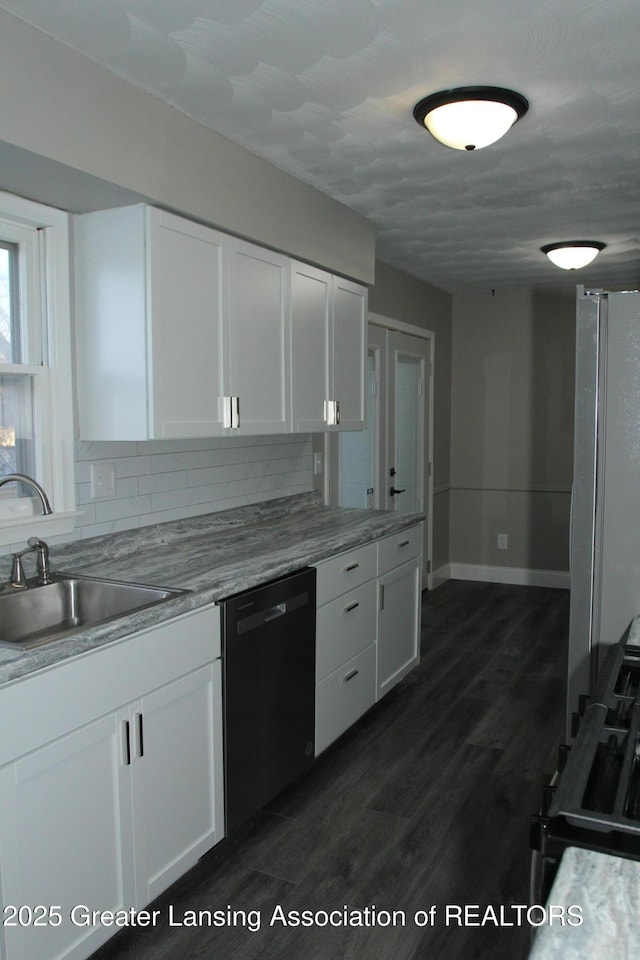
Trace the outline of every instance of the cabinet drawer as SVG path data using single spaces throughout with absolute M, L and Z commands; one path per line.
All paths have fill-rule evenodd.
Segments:
M 315 751 L 317 756 L 364 714 L 375 703 L 376 671 L 376 644 L 372 644 L 354 658 L 316 685 L 316 720 Z
M 317 573 L 316 593 L 318 606 L 332 600 L 376 576 L 376 544 L 373 542 L 331 558 L 316 565 Z
M 408 528 L 378 541 L 378 574 L 379 576 L 422 553 L 422 537 L 423 525 L 420 523 L 413 527 Z
M 376 640 L 376 603 L 377 593 L 375 580 L 371 580 L 366 583 L 318 609 L 317 614 L 316 641 L 316 681 L 322 680 L 339 667 L 351 659 Z

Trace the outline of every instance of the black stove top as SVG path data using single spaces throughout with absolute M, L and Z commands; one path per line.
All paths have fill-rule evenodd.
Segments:
M 640 647 L 627 645 L 624 639 L 609 650 L 600 673 L 600 683 L 591 699 L 583 698 L 581 716 L 576 718 L 574 744 L 560 749 L 559 771 L 544 795 L 541 814 L 531 819 L 531 846 L 539 857 L 538 894 L 546 899 L 563 851 L 569 845 L 640 860 Z

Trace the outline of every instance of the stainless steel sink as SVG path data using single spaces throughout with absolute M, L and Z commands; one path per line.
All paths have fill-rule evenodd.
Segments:
M 84 628 L 104 623 L 125 614 L 161 603 L 182 594 L 186 591 L 76 575 L 55 574 L 53 583 L 0 594 L 0 644 L 11 644 L 26 649 L 41 645 Z

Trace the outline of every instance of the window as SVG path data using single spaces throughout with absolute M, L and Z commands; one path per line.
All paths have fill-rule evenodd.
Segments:
M 23 484 L 11 483 L 0 487 L 0 545 L 14 544 L 35 533 L 41 536 L 71 532 L 75 515 L 72 441 L 71 368 L 69 312 L 68 226 L 65 213 L 0 192 L 0 476 L 12 473 L 23 473 L 38 481 L 46 491 L 54 511 L 53 516 L 42 518 L 39 500 Z
M 3 369 L 0 373 L 0 474 L 19 472 L 34 477 L 37 472 L 34 427 L 34 385 L 36 373 L 28 373 L 30 361 L 35 367 L 42 364 L 41 344 L 28 336 L 26 319 L 30 312 L 40 313 L 39 305 L 28 291 L 29 281 L 38 268 L 37 233 L 0 220 L 0 361 Z M 25 491 L 5 486 L 0 488 L 0 497 L 4 500 L 17 497 Z

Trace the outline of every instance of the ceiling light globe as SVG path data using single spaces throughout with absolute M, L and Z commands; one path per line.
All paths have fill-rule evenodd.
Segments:
M 458 150 L 473 150 L 483 148 L 499 140 L 519 118 L 516 110 L 508 104 L 483 100 L 464 100 L 442 105 L 433 110 L 424 117 L 424 125 L 434 137 L 445 145 Z
M 414 119 L 437 140 L 448 147 L 463 151 L 473 151 L 495 143 L 528 111 L 529 103 L 521 94 L 504 88 L 487 86 L 466 86 L 432 93 L 417 103 L 413 110 Z
M 576 241 L 557 244 L 551 244 L 541 248 L 552 263 L 561 269 L 570 270 L 580 269 L 590 264 L 606 245 L 600 242 Z

